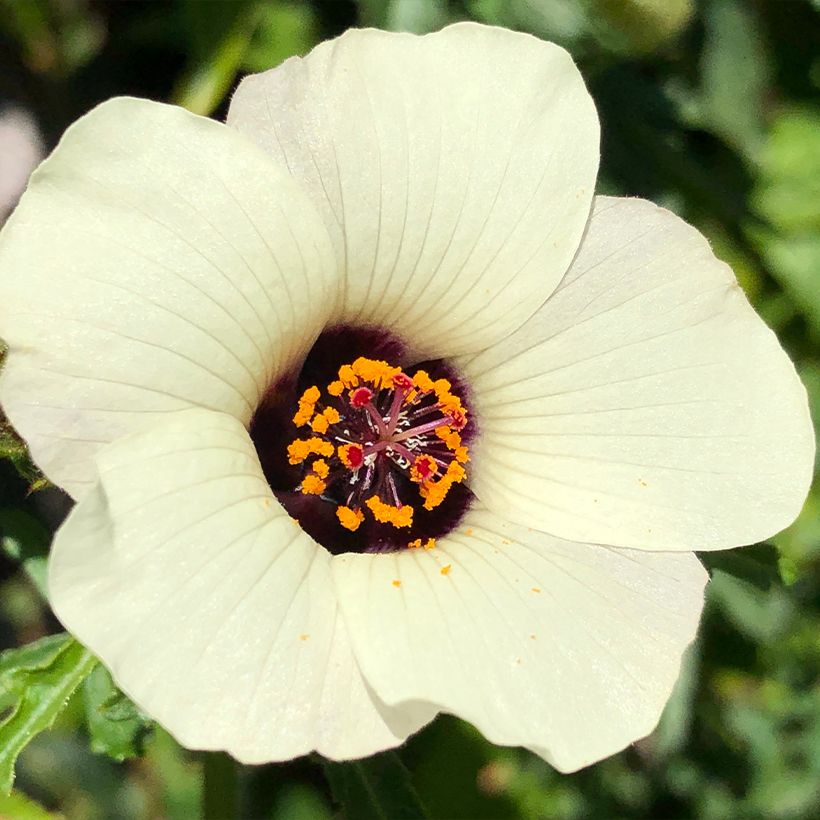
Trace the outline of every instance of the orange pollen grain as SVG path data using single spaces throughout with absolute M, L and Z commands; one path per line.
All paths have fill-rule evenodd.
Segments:
M 408 527 L 412 524 L 413 516 L 413 508 L 409 505 L 402 505 L 400 508 L 383 502 L 375 495 L 367 499 L 365 503 L 373 514 L 377 521 L 381 523 L 388 523 L 396 527 Z
M 320 495 L 326 488 L 326 484 L 318 475 L 308 474 L 303 480 L 301 486 L 301 492 L 305 494 L 314 495 Z
M 337 506 L 336 514 L 342 526 L 351 531 L 356 531 L 364 520 L 364 513 L 360 510 L 355 510 L 343 505 Z
M 326 433 L 329 427 L 329 421 L 322 415 L 318 415 L 311 421 L 311 428 L 315 433 L 322 434 Z
M 329 466 L 326 461 L 322 459 L 318 459 L 313 463 L 312 468 L 315 473 L 321 478 L 324 479 L 328 477 L 329 471 Z
M 315 454 L 327 457 L 333 456 L 334 448 L 331 443 L 323 439 L 316 437 L 312 437 L 308 439 L 299 439 L 295 440 L 288 445 L 288 462 L 293 465 L 303 463 L 310 454 Z

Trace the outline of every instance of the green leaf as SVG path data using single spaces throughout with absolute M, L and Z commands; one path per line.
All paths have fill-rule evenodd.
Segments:
M 98 665 L 85 680 L 83 687 L 83 696 L 86 712 L 87 723 L 91 741 L 91 747 L 94 752 L 107 755 L 118 761 L 143 755 L 144 744 L 152 730 L 152 723 L 115 685 L 109 673 L 102 665 Z
M 13 818 L 13 820 L 48 820 L 61 816 L 51 813 L 25 795 L 15 791 L 8 795 L 0 795 L 0 818 Z
M 418 34 L 422 34 L 440 29 L 450 22 L 451 18 L 447 5 L 435 0 L 394 0 L 390 3 L 385 3 L 381 0 L 359 0 L 359 14 L 362 25 L 382 28 L 393 31 L 404 31 Z
M 758 544 L 737 550 L 699 553 L 699 557 L 710 572 L 719 570 L 745 582 L 761 590 L 767 590 L 774 584 L 779 583 L 778 560 L 779 556 L 776 548 L 768 544 Z
M 707 599 L 721 608 L 726 617 L 747 637 L 760 642 L 770 642 L 783 637 L 794 614 L 794 604 L 780 584 L 773 584 L 769 589 L 765 590 L 748 581 L 720 569 L 716 569 L 707 588 Z
M 759 172 L 753 197 L 756 210 L 773 224 L 780 232 L 797 234 L 813 232 L 820 228 L 820 109 L 794 106 L 784 109 L 773 123 L 760 159 Z
M 319 22 L 315 11 L 310 5 L 287 2 L 270 2 L 263 7 L 258 26 L 252 37 L 242 62 L 242 68 L 250 72 L 261 72 L 276 66 L 291 56 L 305 54 L 321 39 Z
M 50 536 L 46 528 L 32 515 L 22 509 L 0 509 L 0 546 L 7 555 L 21 565 L 43 597 L 47 599 L 46 577 L 48 550 Z
M 761 147 L 764 130 L 764 103 L 769 81 L 769 70 L 762 31 L 753 6 L 742 0 L 711 0 L 706 5 L 704 20 L 706 30 L 702 59 L 703 107 L 712 130 L 732 146 L 748 156 L 754 156 Z
M 364 760 L 347 763 L 325 762 L 325 772 L 334 797 L 343 808 L 347 820 L 418 820 L 429 816 L 412 785 L 409 772 L 395 752 L 387 752 Z
M 203 55 L 195 58 L 177 85 L 172 96 L 174 102 L 197 114 L 208 115 L 218 106 L 229 90 L 238 72 L 262 16 L 262 6 L 255 3 L 248 5 L 243 3 L 240 10 L 227 28 L 221 31 L 219 39 L 208 48 L 203 47 Z M 188 5 L 197 13 L 209 18 L 211 4 L 196 3 Z M 234 8 L 233 4 L 219 4 L 230 9 Z
M 7 650 L 0 655 L 0 705 L 5 709 L 0 725 L 0 792 L 8 794 L 13 784 L 16 759 L 25 746 L 39 733 L 51 727 L 57 716 L 65 706 L 69 698 L 98 662 L 88 651 L 66 633 L 45 638 L 20 648 Z

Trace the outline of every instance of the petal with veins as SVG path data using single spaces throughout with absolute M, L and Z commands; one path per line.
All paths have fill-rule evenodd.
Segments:
M 614 753 L 653 730 L 677 677 L 682 653 L 696 633 L 707 575 L 694 554 L 641 552 L 565 541 L 509 523 L 482 509 L 471 509 L 462 525 L 432 549 L 373 556 L 347 554 L 333 557 L 332 567 L 339 600 L 363 674 L 380 698 L 393 705 L 425 701 L 471 722 L 494 744 L 528 746 L 561 771 L 572 771 Z
M 598 162 L 599 127 L 593 103 L 570 56 L 561 48 L 521 33 L 473 24 L 459 24 L 423 37 L 372 30 L 353 30 L 271 71 L 244 79 L 233 99 L 227 121 L 267 150 L 307 186 L 325 218 L 346 283 L 342 320 L 388 327 L 423 355 L 445 356 L 480 349 L 512 332 L 554 290 L 575 252 L 588 217 Z
M 0 329 L 11 350 L 0 383 L 2 407 L 31 449 L 34 459 L 51 479 L 77 496 L 93 477 L 92 457 L 96 447 L 156 420 L 164 413 L 201 405 L 249 420 L 259 397 L 277 373 L 305 353 L 336 304 L 336 271 L 329 239 L 316 211 L 289 175 L 233 129 L 175 107 L 123 97 L 102 104 L 71 127 L 53 154 L 40 166 L 0 239 Z
M 253 446 L 239 421 L 225 414 L 191 409 L 99 451 L 99 479 L 57 534 L 49 571 L 50 600 L 61 622 L 108 666 L 119 686 L 188 748 L 225 750 L 246 764 L 289 759 L 315 749 L 334 760 L 365 756 L 400 743 L 435 714 L 433 707 L 390 709 L 369 694 L 353 656 L 337 609 L 328 553 L 303 532 L 275 500 L 263 476 Z
M 799 512 L 811 479 L 814 443 L 805 390 L 776 338 L 750 306 L 728 266 L 716 259 L 702 235 L 674 215 L 643 200 L 599 198 L 581 248 L 560 288 L 529 322 L 507 339 L 460 365 L 472 388 L 480 435 L 473 448 L 473 489 L 487 506 L 503 515 L 564 538 L 646 549 L 720 549 L 760 541 L 787 526 Z

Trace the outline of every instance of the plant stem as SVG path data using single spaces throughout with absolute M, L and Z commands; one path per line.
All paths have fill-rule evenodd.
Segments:
M 235 820 L 238 816 L 238 767 L 236 763 L 229 755 L 219 752 L 208 752 L 202 754 L 203 768 L 203 814 L 204 820 Z

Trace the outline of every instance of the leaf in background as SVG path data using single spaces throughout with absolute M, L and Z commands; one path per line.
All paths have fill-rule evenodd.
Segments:
M 533 0 L 470 0 L 468 7 L 471 16 L 483 22 L 529 32 L 545 39 L 551 40 L 571 50 L 574 56 L 578 57 L 582 49 L 581 43 L 587 36 L 590 23 L 584 0 L 552 0 L 548 2 L 533 2 Z
M 359 0 L 359 10 L 361 24 L 395 31 L 401 31 L 422 34 L 435 31 L 447 25 L 452 20 L 446 5 L 438 0 L 394 0 L 387 2 L 380 0 Z
M 693 13 L 693 0 L 585 0 L 589 8 L 588 15 L 593 24 L 593 33 L 600 44 L 612 53 L 636 56 L 656 51 L 677 37 L 688 25 Z
M 320 31 L 316 13 L 310 5 L 290 2 L 272 2 L 264 5 L 258 25 L 245 54 L 241 67 L 250 72 L 259 72 L 267 70 L 279 64 L 291 56 L 305 54 L 320 40 Z
M 707 589 L 707 600 L 718 605 L 727 618 L 746 636 L 756 641 L 763 642 L 773 641 L 783 636 L 794 613 L 794 604 L 780 584 L 773 584 L 767 591 L 748 581 L 720 569 L 715 569 Z
M 412 784 L 409 773 L 396 752 L 386 752 L 364 760 L 345 763 L 325 762 L 324 769 L 334 797 L 343 808 L 347 820 L 421 820 L 429 816 L 422 804 Z
M 145 742 L 152 729 L 152 724 L 124 694 L 117 689 L 108 671 L 101 665 L 97 665 L 83 683 L 83 696 L 86 712 L 87 723 L 91 741 L 91 747 L 94 752 L 107 755 L 118 761 L 142 755 Z
M 262 17 L 263 6 L 257 3 L 240 2 L 215 4 L 190 2 L 186 6 L 191 20 L 200 21 L 201 25 L 193 25 L 193 31 L 198 32 L 196 41 L 197 47 L 191 59 L 191 63 L 178 82 L 172 95 L 173 102 L 197 114 L 210 115 L 224 98 L 236 77 L 254 34 Z
M 8 795 L 0 795 L 0 818 L 11 820 L 57 820 L 57 818 L 64 818 L 62 814 L 53 814 L 23 794 L 15 791 Z
M 50 727 L 80 683 L 87 677 L 98 661 L 69 635 L 64 633 L 46 638 L 17 649 L 11 649 L 0 654 L 0 703 L 5 711 L 0 722 L 0 792 L 8 794 L 13 784 L 15 763 L 18 755 L 34 736 Z
M 745 582 L 761 590 L 767 590 L 780 581 L 778 570 L 778 553 L 775 547 L 765 543 L 751 546 L 740 549 L 700 553 L 699 558 L 710 572 L 719 570 Z
M 648 739 L 652 753 L 653 763 L 660 763 L 682 750 L 689 738 L 693 717 L 693 711 L 698 682 L 700 660 L 699 655 L 699 645 L 695 643 L 686 649 L 681 662 L 681 671 L 656 729 Z
M 769 65 L 762 32 L 753 5 L 743 0 L 709 0 L 704 13 L 705 38 L 701 62 L 703 110 L 712 130 L 727 143 L 748 157 L 754 157 L 761 146 L 764 130 L 763 108 L 769 81 Z
M 792 301 L 808 322 L 814 336 L 820 340 L 820 233 L 806 233 L 787 236 L 769 235 L 765 237 L 759 235 L 762 253 L 774 276 L 784 289 Z
M 753 195 L 754 209 L 772 225 L 774 229 L 749 230 L 776 279 L 808 322 L 815 337 L 820 339 L 820 109 L 795 108 L 784 110 L 774 123 L 761 156 L 759 175 Z
M 820 109 L 796 107 L 782 111 L 772 125 L 760 158 L 758 180 L 753 199 L 757 211 L 781 231 L 791 233 L 820 230 Z
M 33 516 L 20 508 L 0 509 L 0 546 L 6 554 L 21 565 L 42 596 L 47 599 L 46 577 L 48 550 L 50 539 L 49 531 Z

